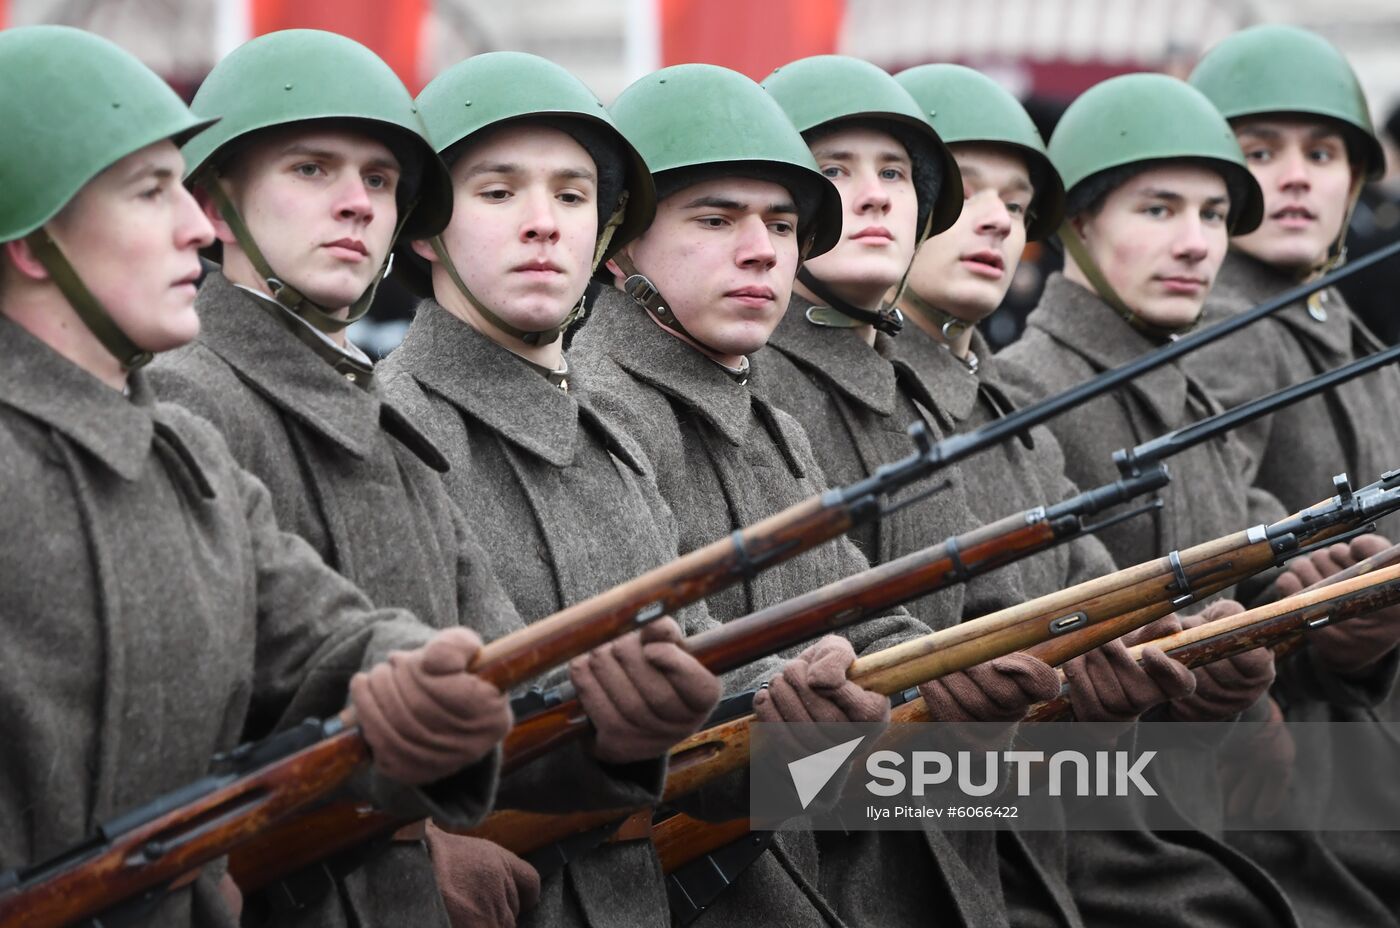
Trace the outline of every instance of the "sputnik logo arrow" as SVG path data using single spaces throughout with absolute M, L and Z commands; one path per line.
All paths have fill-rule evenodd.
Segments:
M 807 808 L 865 738 L 861 736 L 787 764 L 803 810 Z

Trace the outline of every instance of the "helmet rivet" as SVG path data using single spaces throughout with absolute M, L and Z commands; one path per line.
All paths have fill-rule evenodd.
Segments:
M 932 117 L 936 116 L 936 110 L 930 110 L 929 112 L 929 116 Z
M 473 104 L 471 100 L 467 100 L 464 102 L 464 106 L 469 107 Z
M 666 78 L 660 78 L 658 82 L 662 84 L 666 83 Z
M 284 90 L 289 91 L 293 90 L 293 84 L 288 83 L 284 85 Z
M 119 109 L 121 105 L 120 102 L 115 102 L 115 100 L 112 104 L 112 108 L 115 109 Z

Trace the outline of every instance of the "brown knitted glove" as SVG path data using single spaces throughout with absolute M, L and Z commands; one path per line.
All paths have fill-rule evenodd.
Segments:
M 378 773 L 407 786 L 417 786 L 437 781 L 481 759 L 502 739 L 512 724 L 509 703 L 497 688 L 466 670 L 481 648 L 481 638 L 466 628 L 451 628 L 438 633 L 422 647 L 413 651 L 391 653 L 386 661 L 353 677 L 350 687 L 351 700 Z
M 1305 636 L 1319 663 L 1325 668 L 1344 675 L 1360 675 L 1391 652 L 1400 640 L 1400 607 L 1391 607 L 1330 626 L 1306 630 Z M 1391 542 L 1376 533 L 1354 538 L 1349 544 L 1336 544 L 1291 562 L 1269 590 L 1278 598 L 1293 595 L 1316 582 L 1391 546 Z
M 1180 620 L 1174 615 L 1168 615 L 1123 638 L 1116 639 L 1065 664 L 1065 673 L 1069 683 L 1071 706 L 1078 721 L 1113 724 L 1111 728 L 1105 728 L 1105 734 L 1127 732 L 1144 712 L 1159 704 L 1190 694 L 1196 686 L 1195 677 L 1187 667 L 1168 657 L 1159 647 L 1145 647 L 1140 664 L 1133 660 L 1128 651 L 1129 646 L 1173 634 L 1181 629 Z
M 891 710 L 888 697 L 864 689 L 847 679 L 847 670 L 856 657 L 848 639 L 830 634 L 808 648 L 784 666 L 781 672 L 756 694 L 753 705 L 756 717 L 761 722 L 814 723 L 850 722 L 888 722 Z M 831 745 L 823 743 L 814 746 L 799 737 L 805 748 L 820 750 Z
M 1167 711 L 1174 720 L 1188 722 L 1213 722 L 1227 720 L 1238 715 L 1266 694 L 1274 679 L 1275 673 L 1272 650 L 1261 647 L 1195 668 L 1196 687 L 1193 693 L 1174 700 Z M 1209 604 L 1198 614 L 1180 617 L 1186 629 L 1243 612 L 1245 607 L 1233 600 L 1219 600 Z
M 681 648 L 683 633 L 673 618 L 664 617 L 575 659 L 569 666 L 570 678 L 595 729 L 593 755 L 605 763 L 621 764 L 659 757 L 672 745 L 698 730 L 714 709 L 722 692 L 717 677 Z
M 444 832 L 429 821 L 427 828 L 427 840 L 438 885 L 446 907 L 452 928 L 514 928 L 521 914 L 537 906 L 540 896 L 540 875 L 531 865 L 507 849 L 487 840 Z
M 1028 654 L 1018 652 L 1003 656 L 920 685 L 919 689 L 934 720 L 952 723 L 1004 723 L 994 732 L 981 732 L 967 740 L 976 741 L 975 747 L 988 750 L 1003 747 L 1007 737 L 1033 704 L 1053 698 L 1061 692 L 1058 673 L 1046 663 Z

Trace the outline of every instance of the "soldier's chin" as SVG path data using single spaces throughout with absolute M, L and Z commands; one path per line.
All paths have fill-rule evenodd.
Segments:
M 727 326 L 711 338 L 705 341 L 713 348 L 730 355 L 749 355 L 765 346 L 775 326 L 757 322 L 745 322 Z
M 133 342 L 141 349 L 156 354 L 176 349 L 190 343 L 198 336 L 200 329 L 199 317 L 192 308 L 186 311 L 174 313 L 162 319 L 158 325 L 145 326 L 139 331 L 130 333 Z

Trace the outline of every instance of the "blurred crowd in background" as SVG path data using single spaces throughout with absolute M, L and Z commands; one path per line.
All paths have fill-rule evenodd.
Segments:
M 1061 112 L 1081 91 L 1110 76 L 1135 71 L 1163 71 L 1183 78 L 1206 49 L 1235 30 L 1261 22 L 1289 22 L 1320 32 L 1347 55 L 1365 87 L 1388 154 L 1388 174 L 1364 191 L 1347 239 L 1350 255 L 1361 255 L 1400 237 L 1400 54 L 1400 4 L 1393 0 L 832 0 L 538 0 L 516 5 L 484 0 L 0 0 L 0 26 L 58 23 L 85 28 L 123 44 L 189 98 L 216 61 L 255 34 L 307 26 L 344 33 L 366 44 L 392 65 L 414 93 L 441 70 L 468 55 L 507 48 L 546 56 L 574 72 L 608 102 L 635 78 L 666 65 L 698 60 L 723 65 L 760 80 L 776 66 L 807 55 L 837 52 L 865 58 L 893 72 L 925 62 L 955 62 L 984 70 L 1023 100 L 1047 139 Z M 988 340 L 998 348 L 1016 339 L 1047 275 L 1062 263 L 1055 248 L 1032 244 L 1002 308 L 982 324 Z M 1391 263 L 1342 288 L 1349 302 L 1379 336 L 1391 344 L 1400 339 L 1400 318 L 1391 305 L 1400 283 L 1400 268 Z M 370 315 L 350 331 L 354 340 L 379 357 L 396 345 L 413 313 L 414 301 L 391 282 L 382 288 Z

